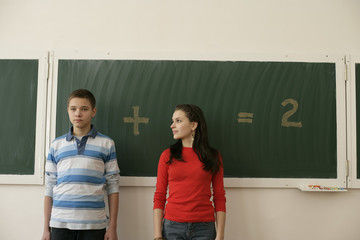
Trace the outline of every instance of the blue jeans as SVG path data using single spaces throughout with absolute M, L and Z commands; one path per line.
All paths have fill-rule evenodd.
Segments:
M 51 228 L 51 240 L 104 240 L 105 232 L 106 234 L 106 229 L 94 230 L 71 230 L 63 228 Z
M 163 237 L 167 240 L 214 240 L 216 237 L 215 222 L 202 222 L 188 223 L 176 222 L 164 219 L 163 226 Z

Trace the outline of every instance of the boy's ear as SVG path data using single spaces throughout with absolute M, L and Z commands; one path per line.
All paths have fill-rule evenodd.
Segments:
M 94 118 L 96 114 L 97 110 L 95 106 L 92 110 L 92 118 Z

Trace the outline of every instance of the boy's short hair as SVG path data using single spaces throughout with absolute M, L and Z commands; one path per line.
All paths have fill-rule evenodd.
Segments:
M 96 101 L 94 96 L 89 90 L 83 89 L 78 89 L 74 91 L 69 95 L 67 103 L 67 106 L 69 106 L 70 101 L 74 98 L 84 98 L 88 99 L 93 109 L 94 107 L 95 109 Z

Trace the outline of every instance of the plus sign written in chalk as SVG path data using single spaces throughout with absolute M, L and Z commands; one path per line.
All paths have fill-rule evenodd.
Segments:
M 124 117 L 123 119 L 125 123 L 134 123 L 134 135 L 136 136 L 140 134 L 139 129 L 139 124 L 142 123 L 147 124 L 149 122 L 149 118 L 143 117 L 139 117 L 139 106 L 134 106 L 136 107 L 133 107 L 134 116 L 132 117 Z

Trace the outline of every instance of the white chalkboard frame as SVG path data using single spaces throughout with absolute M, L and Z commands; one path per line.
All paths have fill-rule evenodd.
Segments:
M 29 59 L 38 60 L 38 78 L 37 95 L 36 118 L 36 134 L 35 139 L 34 170 L 34 174 L 28 175 L 6 174 L 0 174 L 0 184 L 21 184 L 44 185 L 44 163 L 46 158 L 45 153 L 46 125 L 46 120 L 47 86 L 50 66 L 49 65 L 49 52 L 44 51 L 42 52 L 20 52 L 16 54 L 12 52 L 7 53 L 3 51 L 0 55 L 0 59 L 14 60 L 19 59 Z

